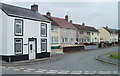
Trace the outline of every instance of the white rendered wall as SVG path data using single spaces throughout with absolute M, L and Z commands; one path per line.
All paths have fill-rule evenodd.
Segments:
M 2 12 L 0 8 L 0 55 L 2 55 Z
M 8 24 L 7 20 L 8 22 L 7 15 L 1 10 L 0 9 L 1 15 L 0 19 L 1 23 L 0 21 L 1 25 L 0 24 L 2 31 L 1 29 L 2 36 L 1 34 L 1 39 L 0 40 L 2 40 L 1 43 L 2 47 L 1 45 L 2 48 L 1 51 L 2 49 L 2 54 L 0 55 L 8 55 L 7 50 L 8 52 L 7 48 L 8 50 L 7 45 L 7 22 Z M 3 29 L 4 29 L 4 30 L 3 31 Z
M 37 53 L 41 53 L 41 40 L 40 31 L 41 21 L 37 21 L 20 18 L 10 17 L 8 19 L 8 30 L 7 28 L 8 32 L 8 44 L 7 44 L 9 51 L 7 53 L 10 55 L 14 55 L 14 38 L 23 38 L 23 54 L 28 54 L 28 38 L 37 38 Z M 14 36 L 14 23 L 15 19 L 19 19 L 23 20 L 23 36 Z M 42 37 L 47 39 L 47 49 L 49 53 L 50 51 L 50 40 L 49 42 L 50 38 L 49 35 L 50 31 L 48 30 L 50 30 L 50 26 L 48 22 L 47 25 L 47 30 L 48 34 L 46 35 L 49 37 Z M 41 23 L 45 23 L 47 22 L 43 22 Z

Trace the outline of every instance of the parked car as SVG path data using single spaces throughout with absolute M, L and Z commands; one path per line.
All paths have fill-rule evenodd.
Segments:
M 105 40 L 104 44 L 111 45 L 112 45 L 112 42 L 106 41 Z

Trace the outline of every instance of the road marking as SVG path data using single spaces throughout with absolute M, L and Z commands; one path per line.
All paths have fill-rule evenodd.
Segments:
M 114 74 L 118 74 L 118 71 L 113 71 Z
M 64 70 L 57 72 L 57 74 L 67 74 L 71 71 L 67 71 Z
M 95 71 L 85 71 L 84 74 L 95 74 L 97 72 Z
M 26 69 L 24 68 L 18 68 L 22 70 L 22 69 Z
M 29 70 L 24 70 L 24 72 L 32 72 Z
M 34 72 L 44 73 L 44 71 L 38 71 L 40 70 Z
M 46 71 L 48 70 L 41 69 L 37 69 L 40 71 Z
M 20 71 L 20 69 L 12 69 L 15 71 Z
M 11 69 L 14 68 L 16 67 L 14 67 L 7 67 Z
M 26 70 L 33 71 L 36 69 L 32 69 L 31 70 L 30 68 Z
M 99 74 L 111 74 L 111 71 L 99 71 Z
M 55 71 L 49 71 L 45 73 L 51 74 L 55 74 L 57 72 Z
M 82 71 L 73 71 L 69 74 L 82 74 Z

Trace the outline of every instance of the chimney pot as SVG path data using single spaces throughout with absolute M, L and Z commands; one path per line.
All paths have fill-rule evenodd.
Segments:
M 68 23 L 68 15 L 67 16 L 66 14 L 65 19 Z
M 51 16 L 51 14 L 52 13 L 48 12 L 47 11 L 46 16 Z
M 85 25 L 85 23 L 82 23 L 82 25 Z
M 72 24 L 72 20 L 70 20 L 71 25 Z
M 31 5 L 31 10 L 35 12 L 38 11 L 38 5 L 34 4 L 35 5 Z

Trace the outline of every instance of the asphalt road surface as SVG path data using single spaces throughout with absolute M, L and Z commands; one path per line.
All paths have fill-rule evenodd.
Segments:
M 103 54 L 115 51 L 118 51 L 118 47 L 111 47 L 109 48 L 99 49 L 86 51 L 73 53 L 71 54 L 65 54 L 65 56 L 64 56 L 60 59 L 55 61 L 42 63 L 40 64 L 27 65 L 23 66 L 9 67 L 3 67 L 2 69 L 2 73 L 5 74 L 84 74 L 82 73 L 86 74 L 88 73 L 95 74 L 93 73 L 100 74 L 104 73 L 113 74 L 117 74 L 118 72 L 118 66 L 102 62 L 95 59 L 95 57 Z

